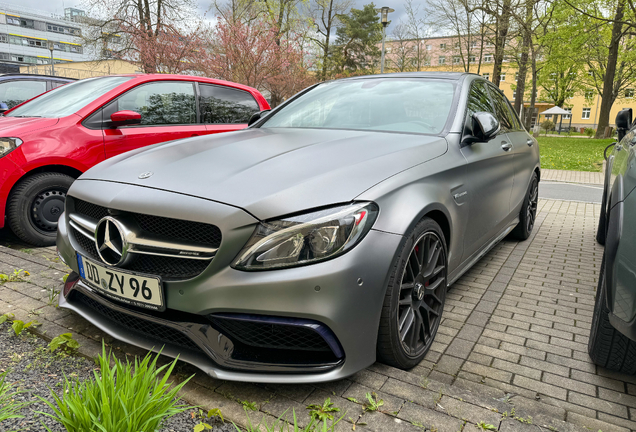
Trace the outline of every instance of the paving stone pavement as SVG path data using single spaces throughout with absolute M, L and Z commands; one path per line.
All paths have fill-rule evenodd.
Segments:
M 604 185 L 604 172 L 599 172 L 576 171 L 568 170 L 542 169 L 541 172 L 541 180 L 548 181 L 556 181 L 574 183 L 595 184 Z M 605 167 L 605 163 L 603 163 L 603 171 Z
M 355 430 L 388 431 L 459 431 L 480 423 L 491 424 L 504 432 L 534 430 L 538 427 L 561 431 L 619 431 L 636 430 L 636 378 L 607 371 L 592 364 L 587 354 L 587 345 L 599 268 L 603 251 L 594 238 L 600 205 L 542 199 L 533 236 L 523 243 L 505 239 L 453 285 L 448 293 L 442 322 L 432 348 L 420 365 L 409 371 L 403 371 L 378 363 L 345 380 L 315 385 L 260 385 L 214 380 L 186 364 L 179 369 L 182 376 L 196 374 L 184 389 L 183 397 L 190 402 L 208 408 L 219 407 L 227 418 L 243 424 L 246 416 L 239 401 L 255 402 L 260 410 L 249 415 L 257 422 L 263 416 L 269 423 L 291 407 L 299 414 L 310 403 L 322 403 L 328 396 L 346 415 L 336 431 Z M 0 287 L 0 313 L 13 312 L 18 319 L 36 320 L 43 324 L 35 330 L 48 339 L 70 330 L 81 345 L 80 353 L 90 357 L 101 353 L 101 340 L 129 355 L 144 354 L 142 350 L 114 340 L 74 314 L 49 304 L 50 292 L 61 289 L 61 280 L 67 269 L 56 259 L 54 248 L 18 250 L 0 246 L 0 272 L 9 274 L 18 267 L 31 272 L 24 282 L 8 282 Z M 375 391 L 384 402 L 380 412 L 364 412 L 365 393 Z

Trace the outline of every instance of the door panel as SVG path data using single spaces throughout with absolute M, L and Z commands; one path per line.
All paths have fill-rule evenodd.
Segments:
M 510 198 L 514 179 L 513 149 L 506 149 L 512 144 L 504 128 L 497 136 L 486 142 L 475 142 L 469 145 L 464 145 L 461 151 L 467 162 L 467 183 L 469 195 L 470 217 L 464 238 L 464 260 L 470 257 L 481 249 L 500 232 L 504 229 L 509 218 L 510 208 Z M 485 111 L 496 115 L 489 97 L 485 82 L 479 81 L 473 82 L 469 96 L 465 130 L 465 134 L 472 135 L 472 114 Z
M 233 88 L 216 85 L 199 83 L 199 112 L 202 123 L 204 123 L 209 133 L 216 133 L 234 131 L 246 128 L 250 117 L 255 113 L 260 111 L 260 108 L 252 95 L 248 92 Z
M 204 125 L 198 122 L 194 86 L 193 82 L 175 81 L 163 81 L 142 84 L 128 91 L 104 107 L 104 120 L 106 125 L 112 113 L 117 111 L 128 110 L 140 113 L 142 117 L 142 123 L 138 125 L 115 128 L 105 128 L 104 132 L 105 154 L 106 158 L 138 148 L 158 143 L 200 135 L 209 133 Z

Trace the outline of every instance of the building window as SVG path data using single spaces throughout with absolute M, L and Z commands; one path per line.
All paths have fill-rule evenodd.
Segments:
M 438 64 L 441 65 L 445 64 L 445 56 L 439 56 L 438 60 Z
M 634 89 L 630 88 L 625 90 L 625 98 L 633 98 L 634 96 Z
M 501 82 L 505 81 L 506 77 L 506 74 L 504 73 L 500 75 L 500 80 Z
M 494 44 L 490 41 L 486 41 L 485 44 L 486 47 L 492 47 L 493 45 Z
M 552 116 L 553 115 L 547 114 L 545 116 L 545 120 L 551 120 Z
M 517 82 L 519 77 L 519 73 L 517 71 L 515 74 L 515 82 Z
M 516 87 L 513 91 L 513 100 L 516 99 L 517 91 Z
M 589 69 L 588 74 L 590 77 L 594 77 L 594 73 L 591 69 L 590 71 Z
M 455 49 L 459 49 L 460 48 L 460 44 L 459 42 L 455 42 Z
M 461 57 L 457 56 L 454 56 L 453 59 L 453 64 L 460 64 L 461 62 Z
M 565 115 L 564 115 L 561 117 L 565 120 L 569 120 L 571 117 L 572 108 L 563 108 L 571 114 Z
M 427 46 L 426 44 L 426 50 L 430 51 L 432 49 L 432 45 L 428 44 Z
M 472 41 L 471 43 L 471 47 L 474 48 L 475 48 L 479 45 L 478 44 L 476 41 Z
M 493 55 L 491 54 L 486 54 L 484 57 L 484 62 L 489 63 L 489 62 L 493 62 Z
M 591 108 L 583 108 L 582 113 L 582 119 L 590 119 L 591 112 Z
M 445 48 L 446 50 L 446 45 L 445 43 L 441 43 L 440 45 L 440 49 L 444 50 Z
M 424 59 L 423 65 L 426 66 L 431 66 L 431 62 L 430 59 L 426 59 L 425 61 Z
M 585 93 L 585 98 L 588 99 L 592 99 L 594 96 L 594 90 L 586 90 Z
M 19 18 L 16 18 L 7 16 L 7 23 L 9 24 L 18 25 L 18 26 L 20 25 L 20 21 Z
M 490 75 L 489 73 L 486 73 L 482 74 L 483 78 L 487 79 L 485 80 L 490 80 Z
M 469 59 L 470 63 L 476 63 L 476 57 L 475 55 L 471 55 Z

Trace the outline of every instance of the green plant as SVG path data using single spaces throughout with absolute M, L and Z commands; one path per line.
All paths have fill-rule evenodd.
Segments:
M 71 333 L 64 333 L 52 339 L 48 346 L 51 353 L 58 348 L 65 345 L 68 349 L 75 349 L 79 348 L 80 344 L 73 338 Z
M 11 383 L 7 383 L 6 379 L 9 371 L 4 371 L 0 376 L 0 423 L 9 419 L 23 418 L 25 417 L 19 414 L 20 410 L 30 404 L 27 402 L 16 402 L 16 396 L 23 392 L 14 389 L 13 385 Z
M 547 132 L 553 129 L 554 129 L 554 123 L 550 120 L 544 120 L 540 125 L 540 127 L 544 130 L 545 130 L 547 136 Z
M 220 418 L 221 422 L 225 422 L 221 411 L 218 407 L 208 410 L 207 415 L 203 416 L 203 412 L 199 409 L 199 416 L 206 419 L 212 418 L 216 418 L 216 417 Z M 199 422 L 194 428 L 194 432 L 201 432 L 205 430 L 210 430 L 214 428 L 210 424 L 203 422 Z
M 590 138 L 594 136 L 596 132 L 595 129 L 591 128 L 584 128 L 584 134 Z
M 491 424 L 486 424 L 485 422 L 481 421 L 475 426 L 482 429 L 483 430 L 498 430 L 496 429 L 498 428 Z
M 356 398 L 350 397 L 345 398 L 350 401 L 350 402 L 359 403 Z
M 176 398 L 178 393 L 191 377 L 182 382 L 171 387 L 168 381 L 177 361 L 176 359 L 168 365 L 157 367 L 159 353 L 153 358 L 150 352 L 141 360 L 135 358 L 134 365 L 128 361 L 124 363 L 110 353 L 107 354 L 103 343 L 102 353 L 98 358 L 99 370 L 93 372 L 95 378 L 82 381 L 71 381 L 65 376 L 63 390 L 60 397 L 54 390 L 50 389 L 53 402 L 39 397 L 54 413 L 38 412 L 54 419 L 69 431 L 157 431 L 166 419 L 189 409 L 187 405 L 178 405 Z
M 323 403 L 323 405 L 312 404 L 307 406 L 310 411 L 310 416 L 312 420 L 316 420 L 320 421 L 324 423 L 328 420 L 333 420 L 334 416 L 332 413 L 340 411 L 340 408 L 334 407 L 329 397 Z
M 32 252 L 32 249 L 28 248 L 24 248 L 20 249 L 20 251 L 21 252 L 29 254 Z
M 245 408 L 243 409 L 254 411 L 258 411 L 258 407 L 257 403 L 253 402 L 250 402 L 246 400 L 236 400 Z
M 12 313 L 7 313 L 0 316 L 0 324 L 1 324 L 7 321 L 12 321 L 15 317 L 16 316 Z
M 55 289 L 47 289 L 48 299 L 48 305 L 50 306 L 54 304 L 58 297 L 60 293 L 60 291 Z
M 0 282 L 4 283 L 9 282 L 20 282 L 25 280 L 21 277 L 24 276 L 30 276 L 29 272 L 22 269 L 14 269 L 13 274 L 8 274 L 10 275 L 0 273 Z
M 30 321 L 26 323 L 24 321 L 20 320 L 13 320 L 12 325 L 12 330 L 14 331 L 15 335 L 16 336 L 20 336 L 23 330 L 24 330 L 36 324 L 34 321 Z
M 364 404 L 364 410 L 367 411 L 376 411 L 378 410 L 380 406 L 384 405 L 384 401 L 382 399 L 378 399 L 378 395 L 374 392 L 370 393 L 368 392 L 367 391 L 366 396 L 368 402 Z

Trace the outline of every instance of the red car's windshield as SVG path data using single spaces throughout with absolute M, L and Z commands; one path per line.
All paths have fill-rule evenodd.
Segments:
M 86 79 L 72 83 L 59 87 L 28 102 L 7 113 L 6 117 L 35 117 L 58 118 L 67 116 L 76 112 L 93 101 L 126 81 L 130 80 L 132 77 L 113 76 L 115 77 L 103 77 Z

